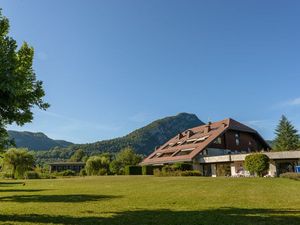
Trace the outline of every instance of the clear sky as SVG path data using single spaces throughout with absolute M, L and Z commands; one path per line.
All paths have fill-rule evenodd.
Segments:
M 269 0 L 229 1 L 143 0 L 130 1 L 119 0 L 95 1 L 75 0 L 14 0 L 0 0 L 4 15 L 10 19 L 11 29 L 10 34 L 20 43 L 26 41 L 36 49 L 34 66 L 38 79 L 43 80 L 47 96 L 45 98 L 52 106 L 46 113 L 35 109 L 35 118 L 33 123 L 20 128 L 13 126 L 7 128 L 12 129 L 43 132 L 52 138 L 69 140 L 78 143 L 91 142 L 121 136 L 156 119 L 182 112 L 195 113 L 203 122 L 219 120 L 230 117 L 247 124 L 261 132 L 264 137 L 269 139 L 274 137 L 274 129 L 281 115 L 285 114 L 299 130 L 300 128 L 300 1 L 295 0 L 283 1 Z

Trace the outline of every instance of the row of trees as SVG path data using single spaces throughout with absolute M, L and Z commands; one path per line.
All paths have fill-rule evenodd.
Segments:
M 103 153 L 99 155 L 96 155 L 89 157 L 81 150 L 77 150 L 70 159 L 69 161 L 86 161 L 86 166 L 83 172 L 81 173 L 89 175 L 104 175 L 117 174 L 121 175 L 124 174 L 124 170 L 127 165 L 137 165 L 141 161 L 142 157 L 136 154 L 133 149 L 129 148 L 125 148 L 115 155 L 108 153 Z M 36 170 L 36 166 L 35 162 L 34 155 L 26 149 L 20 149 L 12 148 L 3 153 L 0 159 L 0 168 L 3 173 L 7 176 L 14 178 L 24 178 L 25 172 Z
M 105 153 L 98 155 L 89 157 L 86 161 L 86 165 L 85 169 L 87 174 L 90 175 L 96 175 L 117 174 L 124 174 L 124 172 L 125 166 L 130 165 L 136 165 L 142 160 L 141 156 L 136 154 L 133 149 L 129 148 L 125 148 L 118 153 L 114 155 L 113 155 L 109 153 Z M 78 155 L 78 154 L 82 155 L 82 153 L 77 153 L 77 152 L 73 155 Z M 83 156 L 83 161 L 85 158 L 85 156 Z M 74 158 L 72 155 L 71 160 Z M 82 152 L 79 149 L 78 152 Z

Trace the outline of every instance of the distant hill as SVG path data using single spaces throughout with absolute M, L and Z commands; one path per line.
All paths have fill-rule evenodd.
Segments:
M 135 149 L 136 152 L 142 154 L 148 154 L 153 151 L 155 147 L 163 144 L 171 138 L 180 132 L 182 132 L 186 129 L 204 124 L 196 115 L 192 114 L 185 113 L 181 113 L 175 116 L 166 117 L 162 119 L 157 120 L 141 128 L 134 131 L 123 137 L 113 139 L 109 140 L 101 141 L 89 144 L 77 145 L 73 146 L 76 148 L 78 147 L 90 152 L 96 151 L 97 152 L 117 152 L 124 148 L 129 146 Z
M 23 147 L 27 148 L 31 150 L 48 150 L 55 147 L 63 147 L 61 148 L 67 147 L 73 144 L 73 143 L 62 140 L 54 140 L 48 137 L 43 133 L 39 132 L 35 133 L 26 131 L 22 132 L 16 131 L 11 131 L 11 130 L 7 132 L 12 140 L 13 138 L 17 147 Z
M 57 147 L 49 151 L 45 152 L 38 152 L 37 157 L 39 162 L 62 160 L 69 158 L 77 149 L 82 149 L 89 155 L 105 152 L 115 153 L 126 147 L 132 147 L 137 153 L 141 154 L 146 155 L 152 152 L 156 146 L 160 146 L 180 132 L 182 132 L 189 128 L 205 124 L 195 115 L 186 113 L 181 113 L 175 116 L 166 117 L 155 121 L 122 137 L 109 140 L 99 141 L 94 143 L 84 144 L 77 144 L 69 146 L 65 148 Z

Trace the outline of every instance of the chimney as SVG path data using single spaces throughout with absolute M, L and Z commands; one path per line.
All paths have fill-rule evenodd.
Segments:
M 186 131 L 187 133 L 187 138 L 190 138 L 194 133 L 193 134 L 192 130 L 188 130 Z
M 177 139 L 179 139 L 179 140 L 183 137 L 182 133 L 180 133 L 177 135 Z
M 208 124 L 209 125 L 206 125 L 204 129 L 204 133 L 209 133 L 211 130 L 211 125 L 210 127 L 211 123 L 210 121 Z

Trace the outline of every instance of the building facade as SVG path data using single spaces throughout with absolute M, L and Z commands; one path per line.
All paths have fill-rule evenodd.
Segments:
M 155 149 L 153 153 L 148 156 L 140 165 L 156 165 L 158 166 L 180 162 L 192 163 L 194 170 L 200 170 L 204 176 L 246 176 L 248 175 L 244 168 L 244 163 L 245 157 L 249 154 L 257 152 L 264 152 L 270 159 L 270 169 L 265 173 L 271 176 L 277 176 L 283 172 L 292 171 L 295 166 L 300 165 L 300 151 L 286 152 L 270 152 L 271 148 L 266 141 L 262 138 L 258 132 L 251 128 L 230 118 L 217 122 L 192 128 L 178 134 L 163 145 Z
M 85 167 L 85 163 L 83 162 L 56 162 L 54 163 L 49 163 L 50 169 L 50 173 L 55 172 L 59 172 L 67 170 L 71 170 L 77 173 L 78 173 Z

